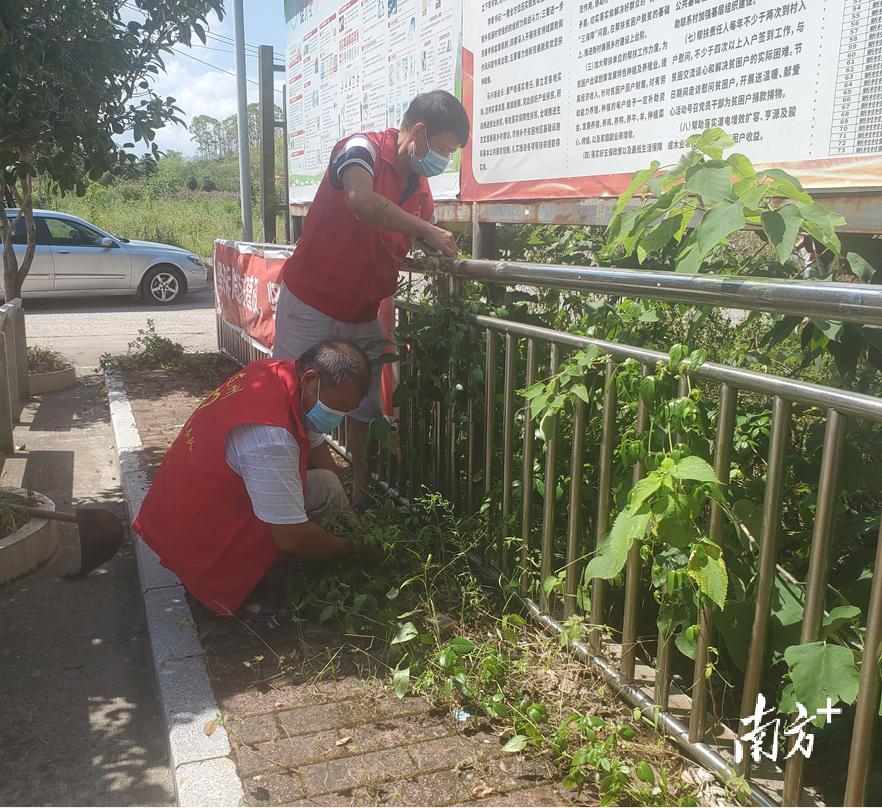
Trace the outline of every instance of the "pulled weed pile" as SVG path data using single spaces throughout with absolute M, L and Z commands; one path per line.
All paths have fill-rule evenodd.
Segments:
M 14 533 L 30 520 L 30 516 L 22 511 L 22 507 L 34 507 L 38 502 L 31 496 L 22 496 L 3 489 L 0 493 L 0 540 Z
M 623 706 L 598 675 L 573 659 L 557 642 L 527 625 L 518 608 L 511 578 L 488 583 L 475 559 L 489 543 L 484 523 L 457 518 L 439 495 L 425 495 L 414 508 L 398 508 L 388 502 L 351 524 L 339 518 L 325 527 L 373 546 L 382 560 L 373 565 L 306 568 L 288 581 L 287 604 L 299 619 L 340 622 L 344 631 L 341 648 L 328 649 L 329 659 L 339 656 L 362 657 L 367 668 L 386 670 L 397 697 L 421 693 L 437 706 L 449 708 L 460 721 L 488 724 L 504 741 L 503 752 L 549 756 L 559 767 L 563 784 L 573 790 L 573 799 L 590 804 L 689 805 L 719 801 L 723 794 L 656 734 L 648 718 Z M 567 629 L 571 636 L 581 636 L 587 627 L 571 623 Z

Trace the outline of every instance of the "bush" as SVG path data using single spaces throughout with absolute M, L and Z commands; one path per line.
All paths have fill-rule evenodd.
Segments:
M 213 179 L 207 177 L 202 180 L 202 190 L 208 192 L 217 191 L 218 187 L 216 183 Z
M 199 186 L 199 183 L 195 176 L 189 176 L 186 181 L 186 186 L 188 190 L 192 192 L 198 190 Z
M 61 370 L 72 365 L 71 361 L 58 352 L 38 346 L 29 346 L 27 350 L 28 356 L 28 365 L 30 373 L 43 373 Z

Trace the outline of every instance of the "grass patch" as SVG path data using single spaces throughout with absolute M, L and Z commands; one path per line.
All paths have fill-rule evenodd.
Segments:
M 552 760 L 562 782 L 580 803 L 632 805 L 696 805 L 700 794 L 682 773 L 693 765 L 679 756 L 656 732 L 649 717 L 622 704 L 599 675 L 574 659 L 560 642 L 533 628 L 521 615 L 514 589 L 520 571 L 494 581 L 485 580 L 473 558 L 491 543 L 487 525 L 478 519 L 460 519 L 440 496 L 427 493 L 414 508 L 398 507 L 387 501 L 365 516 L 327 521 L 326 529 L 374 548 L 377 564 L 303 565 L 288 580 L 286 603 L 295 620 L 307 620 L 341 627 L 339 646 L 326 648 L 323 661 L 308 659 L 309 668 L 332 672 L 345 664 L 384 674 L 398 698 L 419 693 L 432 703 L 453 710 L 461 719 L 487 727 L 501 739 L 503 752 Z M 571 620 L 567 627 L 569 638 L 585 636 L 589 627 Z M 281 672 L 295 673 L 293 656 L 276 658 Z
M 31 517 L 22 511 L 22 507 L 34 507 L 38 504 L 36 499 L 30 494 L 24 496 L 8 491 L 0 491 L 0 540 L 14 533 L 29 521 Z
M 28 367 L 30 373 L 44 373 L 62 370 L 72 365 L 70 360 L 59 352 L 39 346 L 29 346 L 27 350 L 28 356 Z

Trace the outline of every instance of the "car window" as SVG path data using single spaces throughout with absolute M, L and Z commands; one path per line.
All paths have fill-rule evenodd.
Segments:
M 48 230 L 51 243 L 55 245 L 72 246 L 101 246 L 102 235 L 96 231 L 86 226 L 74 221 L 58 219 L 50 217 L 44 217 L 44 221 Z

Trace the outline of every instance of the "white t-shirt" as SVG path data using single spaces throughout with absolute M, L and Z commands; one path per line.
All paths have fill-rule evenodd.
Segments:
M 256 424 L 241 424 L 230 430 L 225 439 L 225 458 L 231 469 L 242 478 L 245 483 L 256 517 L 268 524 L 297 524 L 307 521 L 302 483 L 300 475 L 300 452 L 298 444 L 292 434 L 282 427 Z M 323 442 L 324 436 L 319 433 L 309 432 L 310 446 L 314 448 Z

